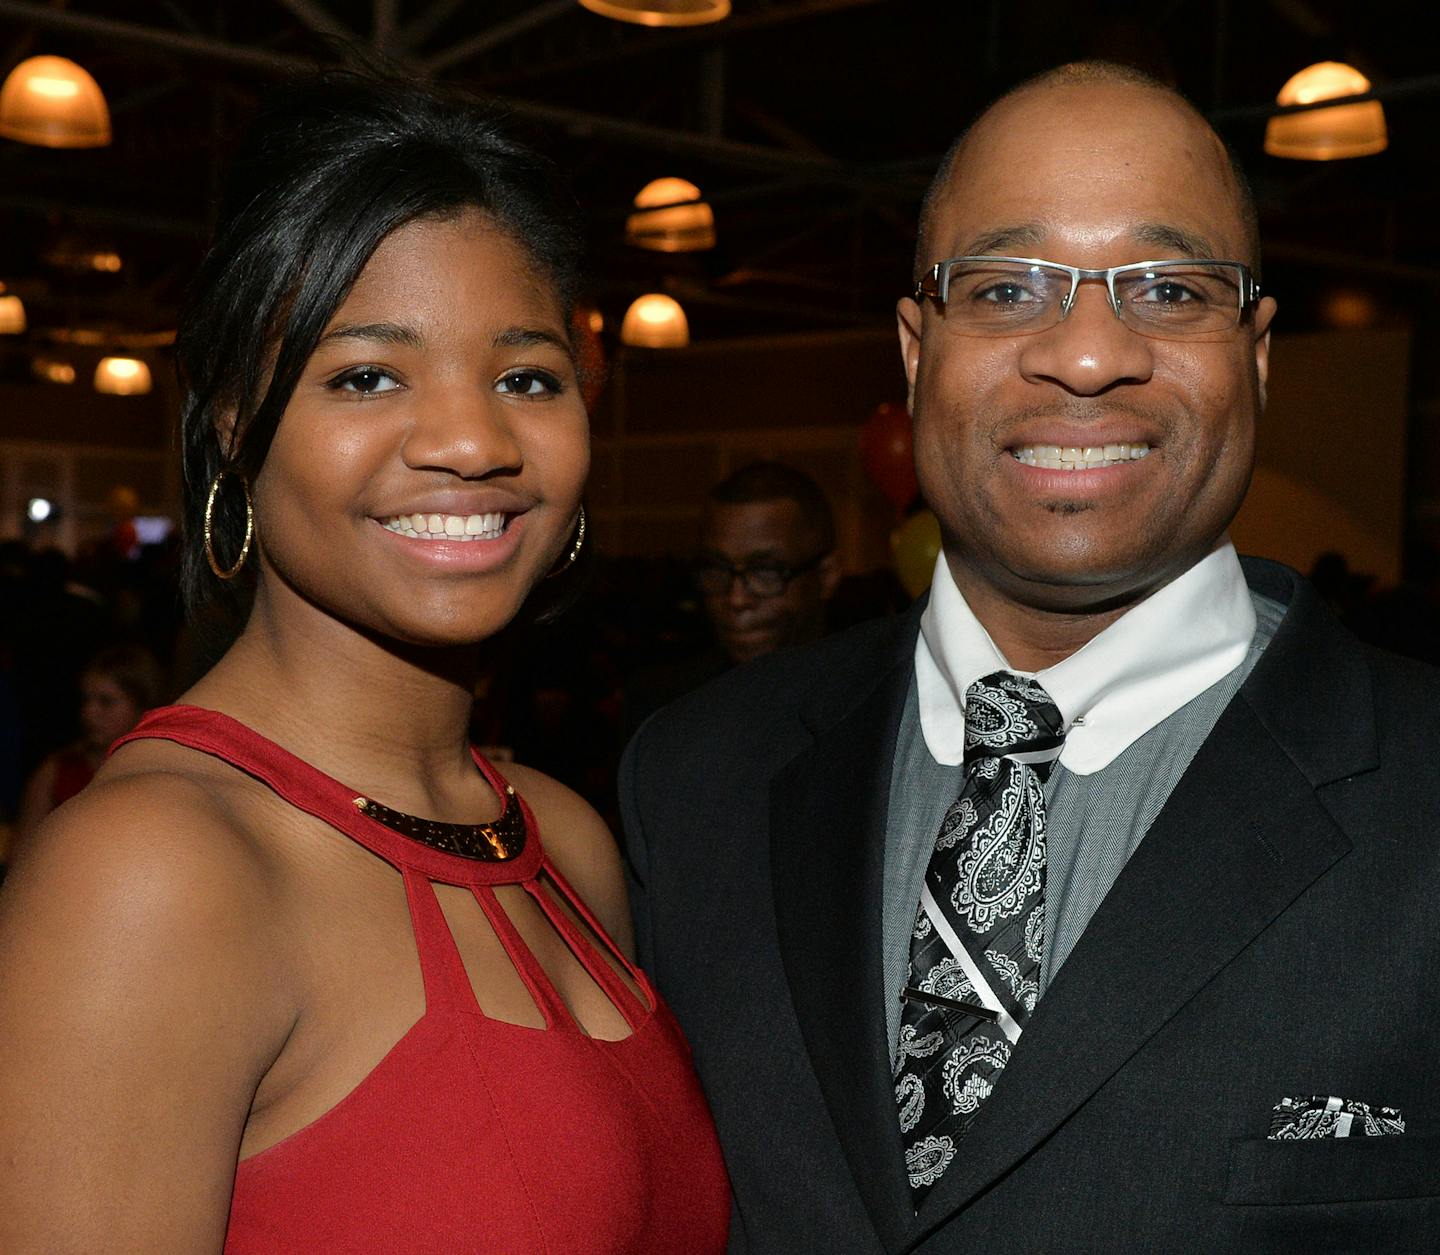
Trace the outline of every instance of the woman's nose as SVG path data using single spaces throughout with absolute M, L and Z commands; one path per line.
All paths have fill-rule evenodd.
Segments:
M 454 388 L 417 398 L 417 409 L 401 450 L 406 464 L 416 469 L 441 469 L 466 479 L 480 478 L 497 472 L 518 471 L 523 464 L 523 451 L 512 420 L 501 399 L 488 389 Z

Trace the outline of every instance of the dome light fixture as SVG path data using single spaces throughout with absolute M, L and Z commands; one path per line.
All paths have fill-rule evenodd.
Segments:
M 37 56 L 26 59 L 14 68 L 0 89 L 0 136 L 24 143 L 51 148 L 86 148 L 107 146 L 112 138 L 109 111 L 103 93 L 93 77 L 75 62 L 57 56 Z
M 1274 156 L 1301 160 L 1326 161 L 1371 155 L 1385 150 L 1388 142 L 1383 107 L 1377 99 L 1271 117 L 1267 124 L 1263 150 Z M 1347 64 L 1326 61 L 1307 66 L 1287 81 L 1276 98 L 1279 105 L 1299 105 L 1362 94 L 1371 91 L 1371 82 L 1357 70 Z
M 101 359 L 96 369 L 93 382 L 95 390 L 100 393 L 118 396 L 146 395 L 152 388 L 151 372 L 145 362 L 137 358 L 108 356 Z
M 77 377 L 76 367 L 70 362 L 50 357 L 34 357 L 31 362 L 31 371 L 36 378 L 47 382 L 65 385 L 73 384 Z
M 0 294 L 0 335 L 19 335 L 25 332 L 28 324 L 25 309 L 20 297 L 14 294 Z
M 626 242 L 637 247 L 667 253 L 707 250 L 714 247 L 716 239 L 713 211 L 703 199 L 699 187 L 681 178 L 667 177 L 649 182 L 634 198 L 635 212 L 628 216 L 626 227 Z
M 721 21 L 731 12 L 731 0 L 580 0 L 582 7 L 602 16 L 629 23 L 653 27 L 676 27 L 700 25 Z
M 682 348 L 689 344 L 688 322 L 683 309 L 677 301 L 665 294 L 651 293 L 640 297 L 630 305 L 622 322 L 620 337 L 623 344 L 638 347 L 665 349 Z

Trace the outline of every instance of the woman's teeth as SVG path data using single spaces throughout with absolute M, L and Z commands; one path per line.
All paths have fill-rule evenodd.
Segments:
M 393 517 L 383 521 L 382 525 L 388 530 L 403 535 L 424 540 L 454 540 L 469 541 L 498 539 L 505 529 L 507 517 L 503 512 L 462 515 L 417 513 Z
M 1039 468 L 1072 471 L 1108 467 L 1143 458 L 1150 452 L 1150 445 L 1143 443 L 1119 443 L 1101 446 L 1067 447 L 1044 445 L 1030 445 L 1017 447 L 1011 450 L 1012 456 L 1025 465 Z

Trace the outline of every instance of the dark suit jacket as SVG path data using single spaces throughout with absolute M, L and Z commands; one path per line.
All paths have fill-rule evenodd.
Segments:
M 732 1249 L 755 1252 L 1001 1252 L 1440 1251 L 1440 681 L 1440 672 L 1370 651 L 1341 630 L 1300 577 L 1275 564 L 1246 562 L 1251 586 L 1289 606 L 1277 636 L 1211 734 L 1045 995 L 954 1164 L 915 1216 L 905 1181 L 882 1002 L 881 903 L 883 841 L 895 736 L 912 667 L 918 612 L 747 666 L 657 714 L 629 747 L 621 781 L 641 956 L 688 1033 L 724 1146 L 737 1202 Z M 1332 1095 L 1401 1109 L 1404 1135 L 1291 1142 L 1266 1140 L 1274 1104 L 1298 1095 Z

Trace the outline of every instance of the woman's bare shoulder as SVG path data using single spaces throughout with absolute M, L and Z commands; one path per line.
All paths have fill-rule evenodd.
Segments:
M 499 769 L 529 804 L 534 813 L 547 854 L 626 955 L 633 955 L 633 936 L 622 862 L 616 841 L 605 821 L 586 800 L 564 785 L 541 772 L 515 763 L 504 763 Z
M 66 1213 L 66 1225 L 89 1234 L 115 1225 L 114 1199 L 125 1199 L 123 1232 L 163 1215 L 196 1232 L 222 1232 L 235 1153 L 256 1088 L 293 1031 L 300 1003 L 277 922 L 276 896 L 263 848 L 229 810 L 225 794 L 175 755 L 128 754 L 128 746 L 86 789 L 50 815 L 23 845 L 0 893 L 0 1145 L 0 1158 L 14 1169 L 0 1183 L 0 1241 L 37 1250 L 14 1236 L 50 1231 L 66 1177 L 106 1184 Z
M 18 910 L 32 926 L 64 914 L 72 927 L 109 931 L 145 924 L 144 934 L 195 932 L 200 943 L 216 935 L 216 924 L 231 918 L 247 918 L 253 944 L 263 943 L 274 871 L 262 843 L 239 816 L 232 781 L 176 747 L 142 742 L 122 749 L 84 790 L 49 815 L 24 842 L 8 880 L 0 914 L 0 932 Z

